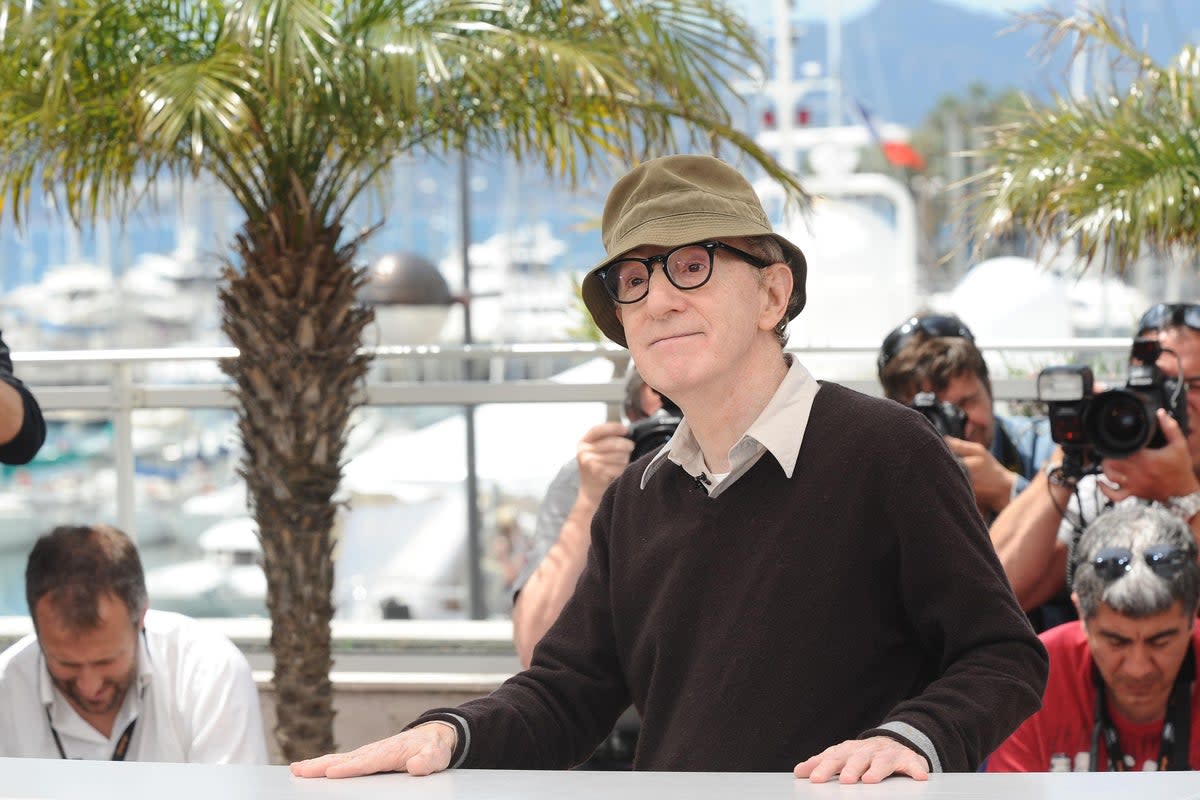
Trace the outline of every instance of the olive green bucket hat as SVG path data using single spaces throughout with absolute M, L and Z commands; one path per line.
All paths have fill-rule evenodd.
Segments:
M 689 243 L 735 237 L 772 236 L 782 247 L 795 282 L 787 319 L 792 320 L 805 305 L 806 258 L 800 248 L 773 231 L 757 193 L 739 171 L 715 157 L 699 155 L 672 155 L 646 161 L 618 180 L 608 195 L 602 219 L 602 235 L 607 257 L 587 274 L 582 285 L 582 297 L 597 326 L 610 340 L 627 347 L 624 330 L 615 313 L 615 304 L 603 285 L 597 272 L 631 250 L 643 246 L 673 247 Z

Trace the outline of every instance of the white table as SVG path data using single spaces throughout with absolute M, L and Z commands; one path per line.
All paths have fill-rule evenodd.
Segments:
M 720 800 L 839 798 L 936 798 L 940 800 L 992 800 L 1012 797 L 1021 800 L 1126 800 L 1133 797 L 1160 800 L 1200 800 L 1200 773 L 1048 774 L 1010 775 L 949 774 L 932 776 L 928 783 L 895 778 L 875 786 L 808 783 L 784 774 L 740 773 L 656 773 L 460 770 L 422 778 L 393 774 L 337 781 L 293 778 L 285 766 L 257 767 L 96 762 L 0 758 L 0 800 L 16 798 L 79 798 L 83 800 L 285 800 L 296 798 L 456 800 Z

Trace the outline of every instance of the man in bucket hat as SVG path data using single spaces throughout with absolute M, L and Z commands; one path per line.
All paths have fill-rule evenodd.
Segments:
M 425 713 L 400 734 L 358 749 L 293 764 L 296 775 L 341 777 L 391 769 L 422 775 L 449 767 L 563 768 L 584 760 L 631 701 L 643 717 L 634 768 L 656 770 L 793 771 L 814 781 L 877 782 L 896 772 L 923 780 L 931 770 L 971 770 L 1038 706 L 1047 668 L 1045 653 L 1007 586 L 963 473 L 933 429 L 914 410 L 814 380 L 799 361 L 783 352 L 784 325 L 804 307 L 805 255 L 774 232 L 751 185 L 729 165 L 706 156 L 670 156 L 643 163 L 617 182 L 606 204 L 602 231 L 608 256 L 584 279 L 584 301 L 605 335 L 628 347 L 647 382 L 676 401 L 685 415 L 670 443 L 635 462 L 610 486 L 593 519 L 591 551 L 573 596 L 534 651 L 532 665 L 485 698 Z

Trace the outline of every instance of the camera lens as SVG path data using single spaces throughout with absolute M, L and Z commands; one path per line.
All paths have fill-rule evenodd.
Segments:
M 1084 424 L 1097 452 L 1104 457 L 1122 458 L 1130 455 L 1147 445 L 1157 428 L 1153 408 L 1142 398 L 1131 392 L 1123 390 L 1112 390 L 1095 396 L 1085 415 Z
M 630 424 L 628 437 L 634 441 L 634 448 L 630 461 L 636 460 L 647 453 L 656 451 L 670 440 L 682 419 L 680 415 L 670 413 L 665 407 L 647 418 Z

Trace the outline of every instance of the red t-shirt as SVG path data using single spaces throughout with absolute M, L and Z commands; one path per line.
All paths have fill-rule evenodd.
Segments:
M 1091 740 L 1094 725 L 1095 693 L 1089 648 L 1082 625 L 1078 622 L 1069 622 L 1044 632 L 1040 637 L 1049 654 L 1049 673 L 1041 710 L 1027 719 L 987 760 L 987 771 L 995 772 L 1088 771 Z M 1134 723 L 1124 719 L 1110 707 L 1109 711 L 1123 751 L 1134 759 L 1134 769 L 1155 768 L 1160 753 L 1163 722 Z M 1189 764 L 1190 769 L 1200 769 L 1200 692 L 1193 683 Z M 1200 625 L 1194 625 L 1191 644 L 1200 656 Z M 1107 754 L 1101 739 L 1099 758 L 1107 770 Z

